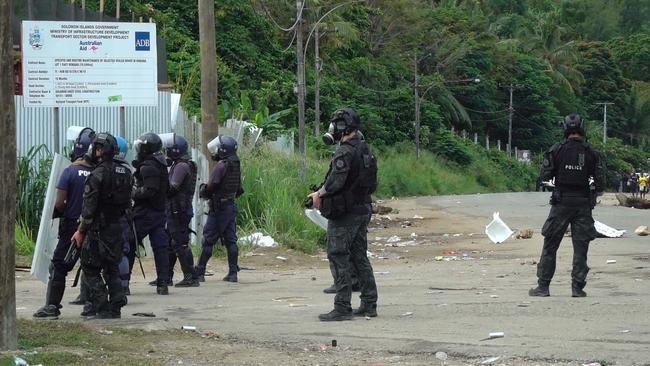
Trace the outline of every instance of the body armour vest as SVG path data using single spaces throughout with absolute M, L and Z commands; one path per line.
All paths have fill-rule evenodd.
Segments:
M 177 193 L 170 198 L 171 203 L 173 210 L 185 210 L 191 207 L 193 197 L 195 192 L 198 172 L 198 169 L 194 161 L 189 160 L 178 160 L 171 166 L 169 176 L 173 175 L 173 171 L 181 164 L 188 164 L 192 175 L 186 177 L 179 189 Z
M 141 206 L 160 211 L 164 211 L 165 209 L 167 193 L 169 188 L 169 177 L 167 167 L 154 158 L 148 158 L 139 165 L 136 171 L 136 178 L 145 187 L 149 186 L 152 189 L 158 191 L 153 196 L 143 199 L 139 199 L 135 201 L 136 206 Z
M 101 162 L 99 166 L 105 169 L 106 174 L 102 182 L 99 204 L 98 206 L 101 214 L 103 214 L 105 219 L 110 220 L 115 220 L 120 218 L 131 205 L 131 195 L 132 179 L 131 170 L 124 164 L 114 161 Z
M 223 160 L 226 166 L 226 172 L 218 187 L 213 194 L 211 200 L 213 209 L 217 210 L 222 203 L 230 201 L 234 202 L 241 187 L 241 178 L 240 163 L 239 158 L 235 155 L 233 155 Z
M 555 159 L 557 166 L 556 180 L 555 184 L 561 191 L 572 192 L 583 192 L 587 194 L 589 190 L 589 176 L 593 174 L 594 170 L 594 160 L 591 150 L 587 144 L 580 141 L 572 140 L 567 140 L 558 150 Z

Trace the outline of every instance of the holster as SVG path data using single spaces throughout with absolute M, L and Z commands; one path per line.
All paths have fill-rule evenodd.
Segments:
M 552 191 L 551 197 L 549 203 L 552 205 L 556 205 L 562 202 L 562 192 L 556 189 Z

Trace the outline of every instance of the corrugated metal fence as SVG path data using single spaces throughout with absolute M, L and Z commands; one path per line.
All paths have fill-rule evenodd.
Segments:
M 45 144 L 53 153 L 58 145 L 58 152 L 63 153 L 64 148 L 70 144 L 66 139 L 66 132 L 69 126 L 79 126 L 90 127 L 97 131 L 106 131 L 119 135 L 119 129 L 120 107 L 62 107 L 57 109 L 45 107 L 23 107 L 23 96 L 14 96 L 17 130 L 17 153 L 19 157 L 25 155 L 31 147 Z M 186 124 L 184 120 L 172 121 L 171 95 L 169 92 L 158 92 L 158 106 L 152 107 L 126 107 L 124 112 L 125 130 L 124 136 L 130 143 L 146 132 L 162 133 L 171 131 L 177 123 Z M 55 125 L 55 113 L 58 113 L 58 129 Z M 177 113 L 181 117 L 186 117 L 185 113 Z

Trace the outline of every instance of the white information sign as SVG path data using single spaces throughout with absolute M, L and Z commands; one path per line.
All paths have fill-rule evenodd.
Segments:
M 63 22 L 59 21 L 22 21 L 22 62 L 24 103 L 25 107 L 104 106 L 157 106 L 157 71 L 156 28 L 154 23 Z

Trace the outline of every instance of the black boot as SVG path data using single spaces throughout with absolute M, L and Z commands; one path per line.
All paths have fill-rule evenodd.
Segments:
M 96 315 L 97 313 L 97 311 L 95 307 L 92 302 L 87 301 L 86 303 L 85 301 L 84 307 L 80 315 L 86 317 L 92 317 Z
M 337 292 L 336 289 L 336 285 L 334 284 L 333 283 L 330 287 L 323 289 L 323 292 L 327 294 L 335 294 Z
M 49 304 L 42 307 L 37 310 L 33 315 L 34 318 L 47 319 L 58 319 L 59 315 L 60 315 L 60 311 L 56 305 Z
M 583 289 L 578 287 L 572 286 L 572 297 L 586 297 L 587 295 L 587 294 Z
M 362 301 L 359 308 L 354 310 L 353 313 L 354 316 L 360 316 L 377 317 L 377 307 L 376 303 L 374 304 L 367 304 L 363 302 Z
M 236 272 L 231 272 L 233 273 L 229 273 L 221 280 L 228 282 L 238 282 L 238 277 Z
M 193 274 L 191 273 L 185 273 L 184 275 L 184 279 L 179 282 L 175 283 L 175 287 L 197 287 L 200 285 L 198 279 L 194 278 Z
M 154 280 L 147 283 L 151 286 L 158 286 L 158 280 Z M 172 279 L 170 276 L 170 278 L 166 283 L 167 286 L 173 286 L 174 284 Z
M 48 286 L 46 294 L 46 305 L 36 311 L 33 315 L 36 318 L 43 318 L 56 319 L 60 314 L 61 302 L 65 289 L 65 282 L 55 282 L 50 280 L 48 283 Z
M 339 321 L 352 320 L 353 316 L 351 311 L 343 312 L 336 309 L 335 309 L 330 312 L 325 314 L 320 314 L 318 317 L 320 321 Z
M 157 286 L 156 293 L 159 295 L 168 295 L 169 293 L 168 288 L 167 281 L 162 280 L 158 280 L 157 282 Z
M 196 278 L 198 282 L 205 282 L 205 267 L 197 266 L 195 266 L 193 272 L 194 278 Z
M 549 287 L 540 285 L 538 287 L 530 289 L 528 293 L 529 293 L 529 296 L 538 297 L 546 297 L 550 296 Z

